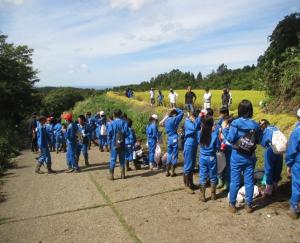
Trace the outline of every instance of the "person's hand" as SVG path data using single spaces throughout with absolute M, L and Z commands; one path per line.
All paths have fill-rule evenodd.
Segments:
M 291 167 L 287 167 L 287 172 L 288 176 L 291 176 Z

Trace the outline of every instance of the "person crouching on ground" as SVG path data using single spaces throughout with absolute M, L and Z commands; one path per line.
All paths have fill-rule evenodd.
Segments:
M 298 122 L 289 139 L 287 152 L 286 153 L 286 163 L 288 167 L 288 174 L 292 176 L 292 193 L 290 201 L 290 207 L 289 214 L 291 218 L 297 219 L 299 216 L 300 211 L 298 206 L 300 201 L 300 108 L 297 113 L 298 121 Z
M 68 113 L 67 113 L 62 117 L 66 120 L 67 124 L 66 138 L 67 148 L 66 158 L 67 162 L 68 169 L 67 169 L 66 173 L 77 172 L 75 173 L 80 172 L 80 171 L 76 158 L 77 140 L 77 136 L 78 128 L 77 124 L 73 122 L 72 118 L 72 114 Z
M 135 144 L 136 140 L 136 137 L 134 129 L 132 127 L 132 123 L 133 123 L 131 119 L 127 119 L 127 121 L 129 133 L 128 137 L 126 137 L 125 142 L 125 150 L 126 148 L 125 155 L 125 159 L 126 171 L 131 171 L 131 169 L 129 163 L 132 162 L 133 162 L 133 148 Z
M 85 116 L 81 115 L 78 118 L 78 125 L 77 123 L 79 135 L 78 140 L 76 154 L 77 165 L 78 164 L 80 153 L 82 153 L 84 158 L 85 164 L 87 166 L 89 166 L 88 155 L 89 138 L 91 133 L 91 130 L 89 125 L 86 121 L 86 120 Z
M 200 129 L 202 117 L 201 119 L 199 112 L 191 112 L 189 116 L 188 118 L 187 116 L 184 126 L 185 133 L 184 152 L 183 150 L 184 159 L 183 176 L 184 184 L 188 192 L 192 194 L 194 193 L 195 186 L 193 182 L 193 173 L 196 161 L 197 150 L 198 142 L 197 140 L 198 132 Z
M 183 118 L 184 114 L 182 110 L 178 108 L 171 110 L 167 117 L 161 121 L 160 125 L 164 127 L 168 136 L 168 147 L 167 151 L 168 155 L 167 164 L 167 169 L 166 176 L 172 176 L 172 177 L 176 176 L 175 169 L 177 164 L 178 158 L 178 133 L 177 131 L 180 123 Z M 171 175 L 170 173 L 170 168 L 171 170 Z
M 129 135 L 129 131 L 127 122 L 123 119 L 122 118 L 122 111 L 118 108 L 114 113 L 114 119 L 111 123 L 111 127 L 109 130 L 109 141 L 111 142 L 110 161 L 109 171 L 110 175 L 109 178 L 110 180 L 114 180 L 114 171 L 116 163 L 117 157 L 119 157 L 120 166 L 121 172 L 121 178 L 125 180 L 125 140 Z
M 38 162 L 36 166 L 35 172 L 39 174 L 41 173 L 40 169 L 43 164 L 45 163 L 47 167 L 48 174 L 54 173 L 54 172 L 51 167 L 51 157 L 49 149 L 49 144 L 50 138 L 49 138 L 46 130 L 45 125 L 47 121 L 46 117 L 43 116 L 38 119 L 38 121 L 39 121 L 37 129 L 37 140 L 38 146 L 40 150 L 40 155 L 38 158 Z
M 200 201 L 205 202 L 206 200 L 205 194 L 206 188 L 206 183 L 208 177 L 210 179 L 211 189 L 211 200 L 216 200 L 216 195 L 217 173 L 217 164 L 216 153 L 220 145 L 218 137 L 219 131 L 214 125 L 213 117 L 209 116 L 205 116 L 202 122 L 200 134 L 200 151 L 199 170 L 199 174 L 200 180 L 199 178 L 200 190 Z
M 149 155 L 149 167 L 152 171 L 155 163 L 155 150 L 156 148 L 159 135 L 157 124 L 158 120 L 158 116 L 155 114 L 153 114 L 149 119 L 149 123 L 147 126 L 146 131 L 148 143 Z

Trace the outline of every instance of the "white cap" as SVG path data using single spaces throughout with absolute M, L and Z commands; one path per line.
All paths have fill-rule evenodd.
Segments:
M 297 115 L 300 119 L 300 109 L 298 109 L 297 114 Z
M 105 115 L 105 112 L 103 111 L 101 111 L 99 112 L 100 116 Z
M 151 117 L 156 120 L 158 120 L 158 115 L 154 114 L 151 116 Z

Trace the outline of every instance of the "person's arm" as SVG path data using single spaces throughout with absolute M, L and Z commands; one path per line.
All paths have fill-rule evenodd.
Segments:
M 266 148 L 269 144 L 272 138 L 271 134 L 270 134 L 271 132 L 267 127 L 264 132 L 262 134 L 260 143 L 262 147 Z
M 165 115 L 165 117 L 159 122 L 159 126 L 164 127 L 165 126 L 165 122 L 169 116 L 170 115 Z
M 193 103 L 195 103 L 197 98 L 196 94 L 193 92 Z
M 286 163 L 288 167 L 292 167 L 294 165 L 295 161 L 295 159 L 297 155 L 300 151 L 299 152 L 300 140 L 300 128 L 296 128 L 292 133 L 289 140 L 288 145 L 287 151 L 286 154 Z
M 175 118 L 175 124 L 177 127 L 183 118 L 184 114 L 184 113 L 181 109 L 177 108 L 176 109 L 177 113 L 178 113 L 176 117 Z
M 234 144 L 236 142 L 237 138 L 238 130 L 237 125 L 236 127 L 233 123 L 230 127 L 226 140 L 231 144 Z

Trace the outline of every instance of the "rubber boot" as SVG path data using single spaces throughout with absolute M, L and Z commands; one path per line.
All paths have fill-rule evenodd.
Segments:
M 52 167 L 51 163 L 48 163 L 47 166 L 47 170 L 48 174 L 52 174 L 56 172 L 55 171 L 51 169 L 53 168 L 50 167 Z
M 129 171 L 131 171 L 131 169 L 129 165 L 129 161 L 127 159 L 126 164 L 126 169 L 127 173 Z
M 199 200 L 203 202 L 206 202 L 205 194 L 206 188 L 205 186 L 201 185 L 200 186 L 200 193 Z
M 238 212 L 237 211 L 237 210 L 236 206 L 230 203 L 229 202 L 229 207 L 228 208 L 229 212 L 234 213 Z
M 192 186 L 190 174 L 186 175 L 184 173 L 184 177 L 187 179 L 185 179 L 186 181 L 186 185 L 185 189 L 186 187 L 186 192 L 190 194 L 194 194 L 194 192 L 192 188 Z
M 187 176 L 189 176 L 188 179 L 189 177 L 190 188 L 193 190 L 199 189 L 198 188 L 193 182 L 193 172 L 192 172 Z
M 183 178 L 184 186 L 187 187 L 187 177 L 183 172 Z
M 299 213 L 291 207 L 290 208 L 288 212 L 289 217 L 296 220 L 297 218 L 298 220 L 299 214 Z
M 108 179 L 110 180 L 114 180 L 114 169 L 110 170 L 109 171 L 109 175 Z
M 171 168 L 171 177 L 174 177 L 178 175 L 175 173 L 175 171 L 176 165 L 172 165 Z
M 42 173 L 40 170 L 40 169 L 42 165 L 43 164 L 37 163 L 35 170 L 35 173 L 39 174 L 43 174 Z
M 211 184 L 211 200 L 216 200 L 216 185 L 215 184 Z
M 252 206 L 251 206 L 247 204 L 246 203 L 245 208 L 246 212 L 248 213 L 252 213 L 254 211 Z
M 135 160 L 133 162 L 134 170 L 138 170 L 137 163 Z
M 125 167 L 120 167 L 121 171 L 121 179 L 125 179 Z
M 167 164 L 166 171 L 166 176 L 169 177 L 170 175 L 171 164 Z
M 88 159 L 89 158 L 85 158 L 85 165 L 88 166 L 90 165 Z
M 106 145 L 106 152 L 109 152 L 110 151 L 108 145 Z
M 219 176 L 218 178 L 218 184 L 216 188 L 219 189 L 223 187 L 224 186 L 224 182 Z

